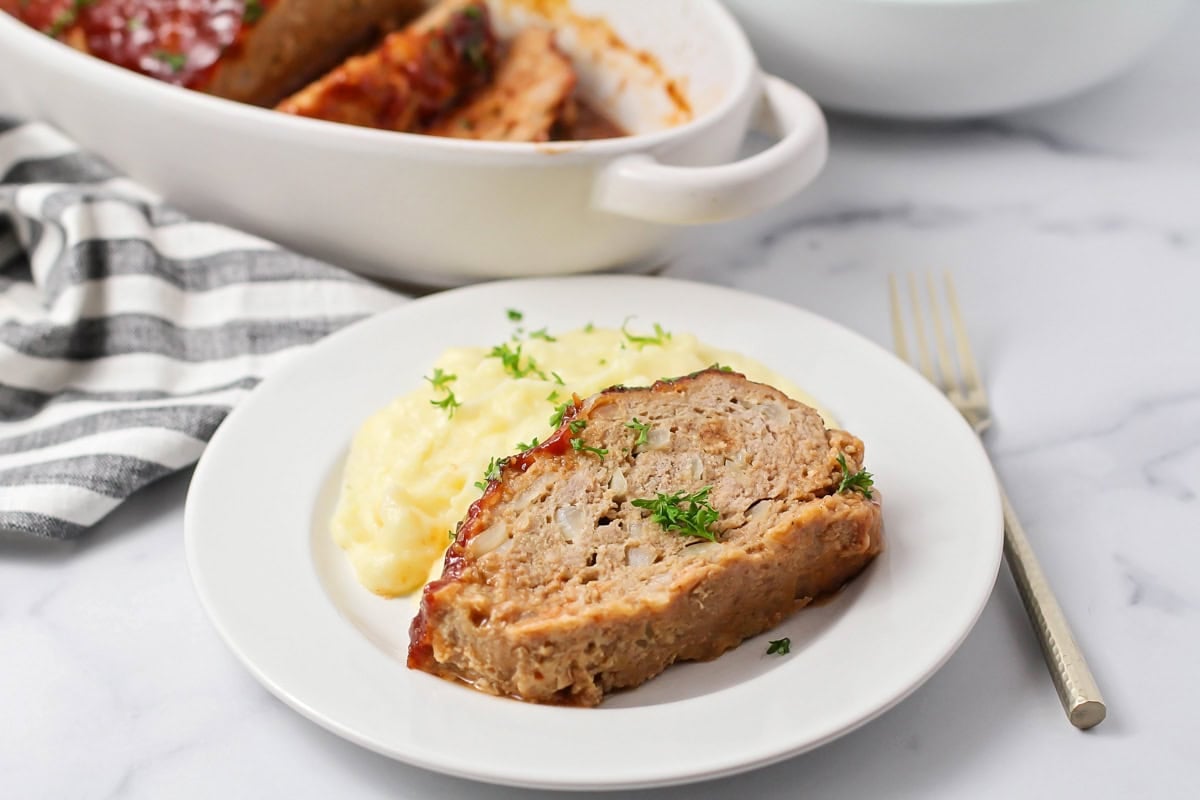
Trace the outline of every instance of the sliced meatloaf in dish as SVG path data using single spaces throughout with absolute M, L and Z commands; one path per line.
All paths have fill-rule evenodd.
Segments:
M 556 47 L 553 32 L 544 28 L 528 28 L 515 36 L 500 60 L 494 80 L 463 106 L 425 132 L 447 137 L 500 141 L 547 141 L 561 118 L 577 81 L 576 74 L 569 59 Z
M 419 14 L 425 5 L 419 0 L 0 0 L 0 11 L 6 11 L 27 24 L 83 52 L 152 77 L 228 99 L 260 105 L 272 105 L 331 68 L 372 39 Z
M 854 578 L 882 548 L 881 508 L 870 489 L 845 490 L 842 472 L 858 473 L 863 461 L 863 443 L 843 430 L 827 430 L 819 414 L 775 389 L 730 372 L 712 369 L 640 389 L 612 388 L 568 408 L 557 431 L 546 442 L 508 460 L 459 525 L 441 578 L 426 586 L 411 632 L 408 666 L 467 683 L 486 692 L 540 702 L 596 706 L 612 690 L 640 685 L 677 661 L 711 659 L 772 627 L 796 610 Z M 675 529 L 653 501 L 685 498 L 674 505 L 714 540 Z M 699 506 L 715 511 L 708 516 L 694 514 Z
M 376 48 L 351 58 L 276 106 L 277 111 L 336 122 L 403 132 L 419 132 L 438 121 L 470 93 L 483 87 L 492 79 L 500 47 L 492 29 L 486 5 L 478 0 L 450 0 L 436 5 L 410 25 L 385 37 Z

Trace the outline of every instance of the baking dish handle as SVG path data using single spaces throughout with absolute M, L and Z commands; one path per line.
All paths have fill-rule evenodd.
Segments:
M 780 138 L 764 151 L 734 163 L 699 167 L 666 165 L 645 154 L 628 155 L 612 162 L 599 177 L 593 196 L 593 205 L 605 211 L 637 219 L 670 224 L 701 224 L 738 218 L 774 206 L 806 186 L 818 175 L 827 158 L 828 140 L 825 120 L 814 100 L 794 86 L 774 76 L 763 75 L 763 100 L 753 129 Z

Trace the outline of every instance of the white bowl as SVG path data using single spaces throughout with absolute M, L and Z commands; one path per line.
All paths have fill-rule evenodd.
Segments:
M 821 104 L 844 111 L 917 119 L 969 117 L 1003 112 L 1056 100 L 1116 76 L 1158 41 L 1184 6 L 1186 0 L 726 0 L 749 35 L 765 67 L 802 84 Z
M 715 0 L 574 0 L 576 12 L 601 17 L 632 48 L 650 53 L 653 59 L 615 50 L 590 25 L 569 26 L 559 41 L 575 61 L 583 90 L 637 135 L 616 139 L 539 145 L 464 141 L 380 131 L 297 118 L 176 88 L 82 55 L 0 13 L 0 109 L 48 121 L 191 214 L 239 227 L 324 259 L 382 277 L 445 284 L 474 278 L 582 272 L 661 260 L 679 226 L 729 219 L 774 205 L 812 181 L 827 157 L 823 115 L 807 95 L 781 80 L 763 76 L 739 26 Z M 692 121 L 670 128 L 666 123 L 668 79 L 682 88 L 695 112 Z M 771 148 L 732 164 L 758 110 L 757 126 L 781 136 Z M 489 0 L 502 30 L 519 25 L 535 4 Z

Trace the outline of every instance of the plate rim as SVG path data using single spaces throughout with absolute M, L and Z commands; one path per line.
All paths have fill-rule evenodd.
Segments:
M 661 787 L 706 781 L 767 766 L 823 746 L 871 722 L 906 699 L 944 666 L 971 633 L 993 592 L 1002 557 L 1003 525 L 998 487 L 987 495 L 992 507 L 992 559 L 985 591 L 981 583 L 974 605 L 953 642 L 908 685 L 857 718 L 818 737 L 764 753 L 761 757 L 727 762 L 713 759 L 713 767 L 685 772 L 659 769 L 604 782 L 582 782 L 521 775 L 519 771 L 464 769 L 461 761 L 432 759 L 399 751 L 360 733 L 352 725 L 314 707 L 292 693 L 264 670 L 228 629 L 208 591 L 199 565 L 197 523 L 199 499 L 206 491 L 208 476 L 223 450 L 230 420 L 254 413 L 263 386 L 274 383 L 295 372 L 302 371 L 314 352 L 336 349 L 351 332 L 373 323 L 383 328 L 391 319 L 405 317 L 416 304 L 453 303 L 457 298 L 501 287 L 527 287 L 531 285 L 605 283 L 607 288 L 627 284 L 716 292 L 778 307 L 780 311 L 809 318 L 809 322 L 830 327 L 910 371 L 932 394 L 928 399 L 951 411 L 964 428 L 970 429 L 948 400 L 909 365 L 861 334 L 812 311 L 768 296 L 715 284 L 671 278 L 624 275 L 593 275 L 564 277 L 515 279 L 471 285 L 415 299 L 350 325 L 326 337 L 264 378 L 229 414 L 202 453 L 188 489 L 184 512 L 185 553 L 191 579 L 202 608 L 223 642 L 246 669 L 270 693 L 309 720 L 343 738 L 380 755 L 433 772 L 497 785 L 556 790 L 612 790 Z M 994 478 L 994 470 L 982 444 L 973 432 L 975 455 Z

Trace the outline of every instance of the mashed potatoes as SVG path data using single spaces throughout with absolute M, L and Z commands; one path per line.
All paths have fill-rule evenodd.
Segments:
M 334 539 L 346 552 L 363 586 L 386 597 L 405 594 L 420 588 L 449 543 L 449 534 L 481 491 L 476 481 L 483 481 L 492 459 L 512 454 L 553 432 L 549 421 L 558 406 L 576 394 L 583 398 L 616 384 L 648 385 L 661 378 L 685 375 L 718 363 L 746 374 L 750 379 L 773 385 L 797 400 L 816 406 L 807 395 L 784 378 L 750 358 L 704 345 L 692 335 L 631 327 L 624 330 L 589 327 L 566 333 L 527 332 L 517 328 L 512 340 L 496 348 L 456 348 L 446 351 L 432 368 L 422 386 L 397 399 L 367 420 L 356 436 L 349 455 L 332 527 Z

